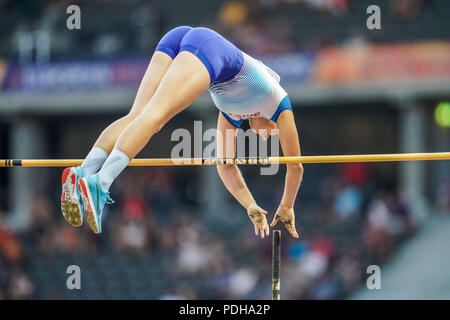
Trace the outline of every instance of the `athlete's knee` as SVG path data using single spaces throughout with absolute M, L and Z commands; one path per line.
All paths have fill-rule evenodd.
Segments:
M 135 111 L 131 110 L 128 114 L 123 117 L 125 118 L 130 122 L 132 121 L 140 115 L 140 112 Z
M 164 117 L 160 116 L 155 116 L 153 119 L 153 121 L 155 133 L 160 131 L 165 125 L 168 121 L 169 120 Z
M 135 119 L 139 116 L 139 113 L 130 111 L 129 113 L 119 119 L 120 122 L 126 124 L 124 125 L 128 125 Z
M 169 119 L 165 114 L 157 113 L 153 113 L 147 112 L 142 114 L 141 115 L 140 113 L 139 118 L 144 124 L 147 127 L 154 133 L 156 133 L 160 131 L 165 125 L 168 121 Z

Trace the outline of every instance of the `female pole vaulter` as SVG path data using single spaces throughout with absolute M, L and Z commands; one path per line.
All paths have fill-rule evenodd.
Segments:
M 218 33 L 208 28 L 181 26 L 171 30 L 160 41 L 152 57 L 141 83 L 131 109 L 128 114 L 108 126 L 101 134 L 81 166 L 65 168 L 62 177 L 61 209 L 65 219 L 74 226 L 80 226 L 85 215 L 91 229 L 95 233 L 101 233 L 101 218 L 104 205 L 112 202 L 108 191 L 112 183 L 157 132 L 174 116 L 186 108 L 208 89 L 216 106 L 219 110 L 218 127 L 217 156 L 221 158 L 235 158 L 236 141 L 226 141 L 226 130 L 236 131 L 244 119 L 249 119 L 251 128 L 266 139 L 277 128 L 284 156 L 300 156 L 300 148 L 298 135 L 290 102 L 287 94 L 279 84 L 279 76 L 261 62 L 247 55 Z M 267 211 L 258 206 L 247 186 L 236 164 L 217 165 L 219 175 L 228 190 L 246 210 L 255 228 L 255 234 L 263 237 L 269 234 L 269 228 L 266 218 Z M 295 226 L 294 204 L 303 174 L 302 164 L 288 164 L 283 196 L 271 224 L 272 228 L 280 220 L 294 238 L 298 238 Z

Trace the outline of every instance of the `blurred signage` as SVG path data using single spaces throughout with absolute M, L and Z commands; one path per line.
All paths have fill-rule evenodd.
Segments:
M 143 60 L 135 60 L 117 61 L 112 68 L 112 77 L 111 82 L 113 86 L 129 86 L 138 85 L 141 81 L 147 68 L 148 59 Z
M 11 67 L 5 78 L 4 90 L 16 91 L 45 92 L 65 91 L 72 90 L 88 91 L 138 85 L 146 69 L 148 62 L 147 60 L 142 59 L 140 60 L 128 60 L 97 62 L 71 62 L 40 64 L 29 64 Z M 1 64 L 0 66 L 0 81 L 1 79 Z
M 275 71 L 280 75 L 282 81 L 305 81 L 309 80 L 312 74 L 316 61 L 317 53 L 294 53 L 292 54 L 285 54 L 276 56 L 266 57 L 262 57 L 261 60 L 269 67 Z
M 438 42 L 434 43 L 421 43 L 394 45 L 360 46 L 343 48 L 331 48 L 319 51 L 313 77 L 311 81 L 323 84 L 336 83 L 334 84 L 371 83 L 405 83 L 430 80 L 450 79 L 450 43 Z
M 27 91 L 53 91 L 79 89 L 96 89 L 109 87 L 109 80 L 111 76 L 111 67 L 109 63 L 72 62 L 74 63 L 56 63 L 40 65 L 26 65 L 21 68 L 21 74 L 20 89 Z
M 314 52 L 292 53 L 274 56 L 258 57 L 266 64 L 280 75 L 283 83 L 290 82 L 316 84 L 349 84 L 408 83 L 416 81 L 422 82 L 431 80 L 450 79 L 450 42 L 431 42 L 425 43 L 386 45 L 363 45 L 344 47 L 333 47 Z M 77 90 L 85 91 L 126 87 L 137 87 L 148 65 L 148 57 L 140 59 L 124 59 L 101 61 L 68 62 L 17 66 L 0 63 L 0 89 L 13 91 L 52 92 L 56 91 Z

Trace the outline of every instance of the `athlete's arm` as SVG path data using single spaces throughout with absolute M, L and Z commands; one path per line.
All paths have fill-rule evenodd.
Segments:
M 260 234 L 263 239 L 265 235 L 269 236 L 269 227 L 266 218 L 267 211 L 264 210 L 258 206 L 247 186 L 241 173 L 237 165 L 233 164 L 228 164 L 226 165 L 217 165 L 218 173 L 226 188 L 247 211 L 249 217 L 254 225 L 256 235 Z M 217 129 L 217 158 L 235 158 L 236 149 L 236 134 L 237 130 L 220 112 L 219 115 Z
M 303 167 L 301 163 L 296 164 L 288 164 L 285 180 L 285 184 L 283 196 L 278 209 L 270 226 L 273 227 L 280 221 L 284 223 L 287 229 L 294 238 L 299 238 L 295 226 L 295 216 L 293 208 L 298 191 L 303 175 Z M 284 156 L 301 156 L 297 129 L 295 123 L 292 111 L 286 110 L 281 113 L 277 121 L 277 125 L 279 132 L 279 136 L 280 142 Z

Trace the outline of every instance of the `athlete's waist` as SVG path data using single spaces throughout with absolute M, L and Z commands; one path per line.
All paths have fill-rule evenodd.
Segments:
M 232 118 L 238 120 L 242 119 L 242 120 L 261 117 L 265 118 L 270 119 L 277 109 L 286 96 L 287 98 L 287 93 L 283 90 L 265 99 L 254 103 L 238 105 L 224 104 L 220 105 L 216 104 L 218 109 Z
M 257 118 L 262 117 L 262 115 L 260 111 L 257 111 L 257 112 L 246 114 L 239 114 L 228 112 L 223 112 L 225 113 L 229 116 L 233 118 L 240 119 L 240 120 L 244 120 L 253 118 Z

